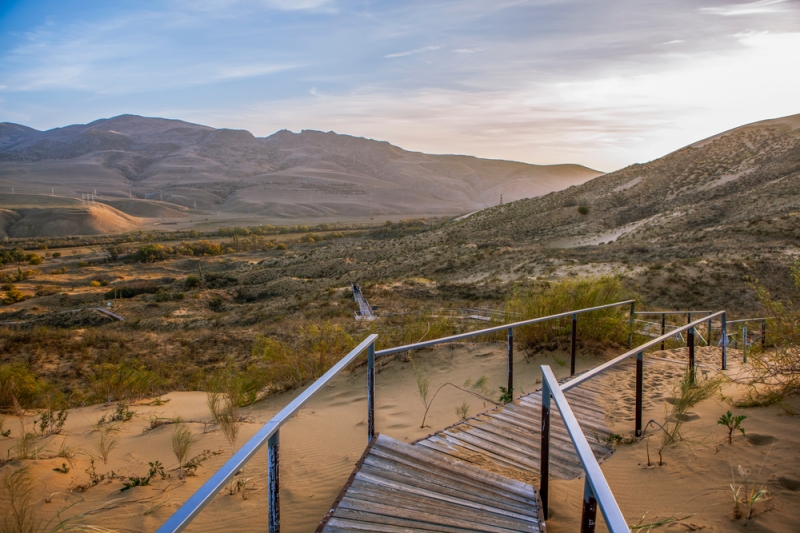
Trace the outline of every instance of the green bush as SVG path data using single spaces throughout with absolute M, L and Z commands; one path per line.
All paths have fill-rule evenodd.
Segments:
M 22 408 L 30 408 L 38 406 L 43 395 L 49 388 L 48 383 L 36 376 L 23 363 L 0 364 L 0 409 L 7 410 L 15 407 L 15 400 Z
M 194 275 L 190 275 L 186 278 L 185 282 L 185 286 L 188 288 L 195 288 L 200 286 L 201 282 L 200 278 Z
M 566 280 L 540 288 L 523 287 L 513 292 L 506 301 L 505 311 L 513 314 L 516 320 L 524 320 L 613 303 L 627 299 L 620 280 L 611 276 L 578 280 Z M 578 333 L 580 340 L 590 339 L 603 343 L 619 343 L 627 340 L 628 332 L 629 306 L 604 309 L 578 315 Z M 559 338 L 564 338 L 571 333 L 571 316 L 522 327 L 515 329 L 515 338 L 523 345 L 524 349 L 536 351 L 539 346 Z
M 590 208 L 586 205 L 582 205 L 578 207 L 578 212 L 582 215 L 588 215 Z

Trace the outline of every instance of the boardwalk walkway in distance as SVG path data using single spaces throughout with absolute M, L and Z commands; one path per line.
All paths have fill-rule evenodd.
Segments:
M 392 533 L 421 532 L 534 532 L 545 531 L 540 519 L 537 492 L 532 486 L 483 470 L 421 447 L 410 445 L 378 434 L 374 439 L 333 508 L 317 530 L 332 533 L 363 531 Z

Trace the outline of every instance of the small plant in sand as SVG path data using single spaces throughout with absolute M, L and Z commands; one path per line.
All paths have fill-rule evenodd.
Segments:
M 507 389 L 506 387 L 500 386 L 499 389 L 501 393 L 499 400 L 500 403 L 505 404 L 511 403 L 513 400 L 513 388 Z
M 239 395 L 237 389 L 233 387 L 227 391 L 227 394 L 212 391 L 207 393 L 207 405 L 215 423 L 220 429 L 231 447 L 231 454 L 235 451 L 236 442 L 238 438 L 239 428 L 241 422 L 238 403 L 239 399 Z
M 748 417 L 743 415 L 734 416 L 730 410 L 726 414 L 722 415 L 716 423 L 720 426 L 725 426 L 729 432 L 728 436 L 729 444 L 732 444 L 732 440 L 733 430 L 739 430 L 745 436 L 745 429 L 740 426 L 741 422 Z
M 474 382 L 469 378 L 461 387 L 449 382 L 441 385 L 429 400 L 429 381 L 421 367 L 411 358 L 412 367 L 418 388 L 418 395 L 425 408 L 424 414 L 420 428 L 424 428 L 427 415 L 436 397 L 442 389 L 449 386 L 482 399 L 495 405 L 500 405 L 486 396 L 488 390 L 486 384 L 488 380 L 488 376 L 482 376 Z M 460 408 L 456 408 L 456 412 L 462 419 L 466 418 L 466 413 L 470 406 L 464 402 Z
M 107 427 L 100 430 L 100 436 L 95 446 L 105 467 L 107 463 L 111 451 L 117 446 L 117 440 L 113 433 L 116 429 L 112 427 Z
M 691 369 L 687 369 L 681 379 L 676 385 L 673 392 L 672 406 L 666 412 L 664 422 L 660 423 L 651 419 L 644 428 L 646 439 L 647 466 L 651 466 L 651 460 L 649 450 L 649 440 L 651 436 L 647 431 L 649 427 L 654 426 L 660 430 L 661 440 L 657 449 L 659 458 L 658 465 L 663 466 L 663 452 L 665 448 L 677 444 L 682 438 L 680 431 L 688 409 L 700 402 L 713 396 L 719 388 L 721 383 L 720 378 L 710 378 L 703 376 L 699 376 Z
M 755 480 L 751 481 L 749 477 L 751 471 L 744 469 L 740 464 L 738 467 L 739 481 L 736 480 L 736 474 L 731 463 L 731 471 L 732 481 L 730 485 L 734 506 L 733 515 L 736 520 L 742 517 L 743 506 L 747 508 L 747 513 L 745 518 L 749 520 L 752 516 L 755 504 L 759 502 L 768 500 L 773 496 L 767 490 L 766 486 L 759 484 L 759 478 L 765 461 L 769 453 L 767 453 L 760 467 Z
M 171 439 L 173 452 L 179 464 L 179 476 L 182 480 L 184 476 L 183 469 L 192 447 L 196 441 L 188 427 L 183 422 L 179 416 L 176 420 Z
M 67 410 L 63 409 L 57 412 L 51 408 L 44 411 L 38 421 L 39 429 L 42 436 L 54 434 L 58 434 L 62 431 L 68 415 Z
M 465 400 L 461 405 L 456 407 L 455 410 L 456 415 L 462 420 L 466 420 L 468 416 L 470 406 Z
M 38 502 L 33 498 L 35 488 L 33 474 L 29 467 L 24 467 L 15 470 L 11 468 L 4 468 L 0 482 L 0 533 L 53 533 L 71 531 L 98 533 L 116 533 L 112 530 L 79 522 L 89 513 L 73 515 L 68 517 L 63 516 L 64 511 L 76 504 L 74 503 L 61 510 L 56 511 L 56 516 L 47 522 L 43 522 L 34 506 Z M 44 500 L 47 504 L 51 502 L 51 497 Z

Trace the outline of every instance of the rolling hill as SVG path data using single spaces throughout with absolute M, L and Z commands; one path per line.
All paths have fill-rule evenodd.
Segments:
M 326 220 L 464 214 L 506 201 L 539 195 L 583 183 L 601 173 L 579 165 L 537 165 L 453 155 L 431 155 L 407 151 L 387 143 L 328 132 L 306 131 L 295 133 L 283 130 L 265 138 L 257 138 L 247 131 L 220 129 L 174 120 L 125 115 L 86 124 L 41 131 L 12 123 L 0 123 L 0 190 L 6 193 L 11 191 L 78 198 L 83 194 L 97 192 L 97 197 L 130 215 L 139 217 L 146 209 L 133 205 L 136 199 L 162 201 L 182 215 L 211 216 L 269 221 Z

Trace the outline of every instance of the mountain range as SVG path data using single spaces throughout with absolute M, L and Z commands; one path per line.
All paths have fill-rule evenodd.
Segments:
M 244 130 L 218 129 L 176 120 L 124 115 L 85 124 L 40 131 L 18 124 L 0 123 L 0 191 L 76 199 L 78 208 L 85 194 L 130 217 L 149 218 L 249 217 L 268 221 L 299 221 L 463 214 L 504 202 L 540 195 L 586 182 L 602 173 L 579 165 L 537 165 L 456 155 L 432 155 L 407 151 L 388 143 L 334 133 L 305 130 L 298 134 L 283 130 L 262 139 Z M 14 210 L 21 200 L 5 199 L 0 205 Z M 28 198 L 22 205 L 32 207 Z

